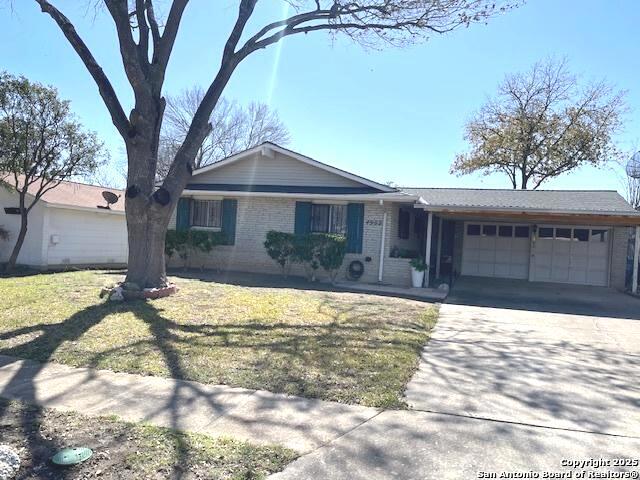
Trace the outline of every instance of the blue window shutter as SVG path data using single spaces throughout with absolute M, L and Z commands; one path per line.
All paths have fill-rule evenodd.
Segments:
M 361 254 L 363 246 L 364 207 L 364 203 L 349 203 L 347 207 L 347 253 L 352 253 Z
M 190 212 L 191 200 L 188 198 L 180 198 L 178 201 L 176 213 L 176 231 L 185 231 L 189 229 L 190 225 Z
M 227 243 L 229 245 L 235 245 L 237 212 L 237 200 L 233 199 L 223 199 L 222 204 L 222 226 L 221 231 L 225 234 Z
M 295 216 L 294 233 L 297 235 L 302 235 L 310 233 L 311 227 L 311 216 L 312 202 L 296 202 L 295 211 Z

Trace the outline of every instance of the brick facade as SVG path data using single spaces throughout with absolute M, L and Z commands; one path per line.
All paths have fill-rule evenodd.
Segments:
M 294 227 L 296 199 L 260 197 L 238 197 L 236 241 L 234 246 L 217 246 L 211 253 L 194 255 L 190 260 L 191 267 L 213 269 L 278 274 L 281 270 L 267 254 L 263 244 L 268 231 L 272 230 L 293 233 Z M 412 219 L 410 239 L 398 239 L 399 208 L 404 205 L 393 203 L 365 202 L 362 254 L 347 254 L 338 280 L 346 279 L 346 270 L 351 261 L 358 260 L 364 264 L 364 273 L 360 281 L 367 283 L 376 283 L 378 278 L 383 217 L 387 213 L 382 283 L 399 286 L 411 286 L 409 259 L 389 257 L 394 247 L 420 251 L 421 245 L 420 237 L 415 231 Z M 611 253 L 610 286 L 617 289 L 624 289 L 627 258 L 627 248 L 630 229 L 626 227 L 612 228 Z M 456 221 L 453 254 L 454 269 L 459 275 L 461 268 L 464 226 L 462 221 Z M 295 265 L 292 271 L 292 275 L 304 275 L 303 267 Z M 182 266 L 182 261 L 178 258 L 169 259 L 169 266 Z M 327 276 L 321 268 L 318 273 L 319 280 L 327 280 Z M 175 228 L 175 213 L 170 222 L 169 228 Z
M 278 274 L 281 269 L 267 254 L 263 244 L 268 231 L 272 230 L 293 233 L 296 199 L 247 197 L 237 197 L 238 203 L 235 246 L 217 246 L 209 254 L 197 254 L 190 258 L 191 268 L 204 268 Z M 389 221 L 392 205 L 380 205 L 375 202 L 366 202 L 365 207 L 363 237 L 363 254 L 346 254 L 343 271 L 338 278 L 345 279 L 346 269 L 351 261 L 358 260 L 363 262 L 365 269 L 361 282 L 377 282 L 378 276 L 383 215 L 387 211 Z M 183 261 L 178 258 L 173 258 L 168 260 L 170 266 L 181 266 Z M 303 276 L 304 272 L 301 266 L 294 266 L 291 274 Z M 399 274 L 389 271 L 388 280 L 390 284 Z M 317 277 L 326 280 L 326 274 L 320 269 Z M 387 257 L 389 253 L 390 239 L 388 237 L 385 248 Z M 175 213 L 170 222 L 169 228 L 175 228 Z M 389 227 L 387 231 L 390 237 Z
M 620 290 L 625 290 L 625 281 L 627 262 L 627 249 L 631 232 L 630 227 L 617 227 L 612 230 L 613 236 L 611 242 L 610 282 L 610 287 Z

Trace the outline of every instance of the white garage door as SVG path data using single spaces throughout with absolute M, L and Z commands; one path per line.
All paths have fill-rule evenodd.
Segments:
M 573 227 L 539 226 L 534 245 L 534 259 L 532 263 L 533 274 L 532 279 L 536 281 L 544 281 L 603 286 L 608 286 L 609 242 L 610 233 L 608 229 L 593 227 Z
M 529 267 L 530 239 L 531 228 L 526 225 L 490 223 L 475 223 L 471 222 L 465 224 L 465 231 L 463 245 L 462 275 L 509 278 L 528 279 Z

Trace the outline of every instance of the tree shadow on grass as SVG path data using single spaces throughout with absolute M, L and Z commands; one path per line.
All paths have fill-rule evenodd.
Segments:
M 54 324 L 41 324 L 20 328 L 0 335 L 0 341 L 38 332 L 38 336 L 21 345 L 0 349 L 0 363 L 0 367 L 10 368 L 12 372 L 11 378 L 5 382 L 0 390 L 0 397 L 15 398 L 36 408 L 36 414 L 33 416 L 33 409 L 24 408 L 21 427 L 29 449 L 33 451 L 41 449 L 43 445 L 48 445 L 52 453 L 57 449 L 70 445 L 63 445 L 62 440 L 44 438 L 38 427 L 38 417 L 43 418 L 39 388 L 35 380 L 49 367 L 46 362 L 50 361 L 63 343 L 78 341 L 82 336 L 112 313 L 132 311 L 137 317 L 141 312 L 161 318 L 152 304 L 141 301 L 120 304 L 102 303 L 85 308 L 62 322 Z M 180 357 L 167 341 L 168 333 L 162 321 L 149 322 L 158 348 L 175 379 L 184 377 Z M 178 436 L 176 450 L 177 454 L 173 465 L 185 464 L 188 457 L 188 448 L 185 438 Z M 178 416 L 174 408 L 170 427 L 179 431 Z M 95 376 L 89 371 L 85 371 L 84 382 L 96 381 Z M 63 389 L 56 395 L 50 396 L 47 400 L 55 402 L 57 398 L 69 393 Z M 7 412 L 8 403 L 0 403 L 0 419 Z M 180 478 L 184 473 L 178 468 L 174 470 L 173 478 Z M 33 359 L 38 361 L 18 361 L 16 357 Z M 173 398 L 179 398 L 179 386 L 173 393 Z M 38 474 L 34 471 L 35 478 L 49 478 Z M 79 387 L 76 382 L 70 389 Z M 63 372 L 60 379 L 64 380 Z M 169 404 L 174 404 L 172 399 Z
M 16 339 L 21 336 L 36 336 L 21 344 L 0 348 L 0 367 L 12 373 L 0 388 L 0 396 L 19 399 L 29 404 L 73 408 L 64 402 L 86 400 L 88 390 L 93 393 L 98 403 L 112 395 L 111 401 L 130 406 L 132 413 L 130 420 L 140 421 L 140 412 L 144 412 L 143 420 L 152 421 L 177 430 L 195 430 L 206 425 L 185 424 L 190 409 L 209 412 L 209 424 L 224 416 L 250 429 L 255 422 L 280 428 L 311 437 L 316 433 L 306 424 L 287 425 L 287 420 L 268 414 L 263 418 L 254 418 L 243 412 L 234 417 L 230 411 L 253 395 L 252 400 L 257 403 L 256 411 L 270 412 L 276 407 L 274 397 L 262 397 L 244 389 L 217 391 L 215 386 L 208 386 L 189 381 L 178 381 L 164 384 L 164 397 L 153 396 L 152 391 L 163 380 L 151 377 L 134 377 L 137 383 L 121 384 L 122 376 L 113 375 L 105 381 L 104 372 L 98 377 L 92 369 L 72 369 L 49 362 L 72 342 L 80 342 L 85 334 L 111 314 L 130 313 L 148 326 L 151 336 L 141 340 L 133 338 L 124 345 L 100 351 L 81 361 L 81 366 L 100 367 L 105 357 L 116 357 L 140 346 L 142 352 L 152 350 L 159 353 L 168 376 L 177 379 L 193 379 L 193 358 L 184 352 L 187 347 L 206 347 L 213 337 L 226 348 L 259 348 L 268 352 L 300 357 L 300 365 L 307 365 L 306 342 L 313 342 L 322 347 L 323 355 L 314 358 L 323 372 L 331 372 L 333 363 L 343 346 L 357 340 L 360 350 L 375 352 L 382 348 L 419 350 L 419 345 L 405 339 L 381 338 L 361 333 L 370 327 L 367 316 L 359 309 L 370 306 L 365 302 L 337 302 L 327 298 L 318 305 L 318 310 L 326 319 L 318 324 L 273 323 L 273 319 L 253 319 L 246 323 L 221 324 L 183 324 L 169 319 L 154 302 L 135 301 L 122 304 L 103 303 L 87 307 L 59 323 L 31 325 L 0 334 L 0 341 Z M 302 379 L 300 371 L 283 368 L 281 382 L 304 386 L 310 379 Z M 23 425 L 27 441 L 34 446 L 44 441 L 38 430 L 28 427 L 29 419 L 24 418 Z M 293 410 L 302 411 L 317 408 L 317 403 L 291 398 L 286 401 Z M 184 442 L 178 446 L 174 465 L 184 463 L 189 450 Z M 410 334 L 420 323 L 400 322 L 392 328 L 404 329 Z M 96 404 L 89 414 L 109 413 L 109 399 L 105 405 Z M 17 361 L 15 357 L 32 359 L 42 363 Z M 325 441 L 321 435 L 311 439 L 319 445 Z M 275 364 L 265 365 L 266 373 L 274 371 Z M 342 427 L 330 425 L 334 435 Z M 259 360 L 249 368 L 260 369 Z M 52 449 L 62 446 L 55 441 L 51 445 Z M 36 381 L 40 375 L 48 382 Z M 171 385 L 172 391 L 166 392 L 166 385 Z M 335 406 L 338 415 L 343 406 Z M 44 384 L 50 391 L 41 391 Z M 307 394 L 303 387 L 299 394 Z M 177 479 L 183 474 L 176 472 Z

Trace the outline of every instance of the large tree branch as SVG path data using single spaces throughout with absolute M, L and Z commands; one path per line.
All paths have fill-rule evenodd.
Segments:
M 101 96 L 111 116 L 113 124 L 124 139 L 128 138 L 131 130 L 131 126 L 110 81 L 84 42 L 78 34 L 73 25 L 64 14 L 46 0 L 35 0 L 40 6 L 41 10 L 49 15 L 56 23 L 82 61 L 97 85 Z
M 148 58 L 149 50 L 149 25 L 147 21 L 145 0 L 135 0 L 135 11 L 137 26 L 139 31 L 138 52 L 138 56 L 140 57 L 140 61 L 147 69 L 149 62 Z
M 349 2 L 342 4 L 334 2 L 331 8 L 321 8 L 320 2 L 316 2 L 316 9 L 289 17 L 285 19 L 268 24 L 261 29 L 245 43 L 244 48 L 251 51 L 274 43 L 284 36 L 321 30 L 348 31 L 373 31 L 377 32 L 406 30 L 411 31 L 425 30 L 437 33 L 446 33 L 471 20 L 463 15 L 456 17 L 455 12 L 460 8 L 453 5 L 441 7 L 450 10 L 448 15 L 435 15 L 431 8 L 420 8 L 421 13 L 404 17 L 394 17 L 392 11 L 398 9 L 389 2 L 368 5 L 357 2 Z M 494 7 L 476 14 L 480 17 L 487 16 Z M 322 24 L 314 23 L 320 21 L 327 22 Z M 456 20 L 443 21 L 447 18 Z
M 224 48 L 222 62 L 224 64 L 230 60 L 236 52 L 236 48 L 243 33 L 244 29 L 254 10 L 257 0 L 240 0 L 239 11 L 236 22 L 229 36 Z
M 184 11 L 187 5 L 189 0 L 173 0 L 159 44 L 158 50 L 154 52 L 154 57 L 153 62 L 157 67 L 160 83 L 163 80 L 171 53 L 174 46 L 178 31 Z
M 145 70 L 148 66 L 148 59 L 144 59 L 140 53 L 139 48 L 133 37 L 131 26 L 127 0 L 105 0 L 105 3 L 115 24 L 119 43 L 120 52 L 127 77 L 137 97 L 147 86 Z M 141 30 L 141 40 L 144 41 L 144 37 L 148 36 L 147 25 L 143 14 L 142 19 L 143 24 L 138 26 Z
M 153 52 L 157 52 L 160 48 L 161 35 L 157 19 L 156 18 L 152 0 L 146 0 L 145 2 L 146 14 L 149 24 L 153 41 Z

